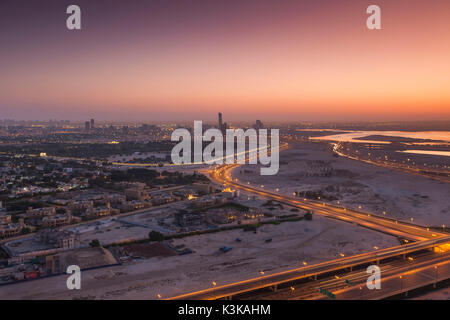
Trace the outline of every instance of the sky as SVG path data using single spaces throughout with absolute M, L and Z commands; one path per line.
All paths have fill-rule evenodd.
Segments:
M 0 8 L 0 118 L 31 120 L 61 119 L 82 120 L 93 118 L 101 120 L 159 121 L 164 120 L 212 120 L 220 110 L 226 120 L 346 121 L 351 120 L 450 120 L 450 0 L 348 0 L 336 1 L 314 0 L 190 0 L 1 0 Z M 66 7 L 75 3 L 81 7 L 82 30 L 67 30 L 66 25 Z M 366 26 L 366 9 L 371 3 L 381 7 L 381 30 L 368 30 Z

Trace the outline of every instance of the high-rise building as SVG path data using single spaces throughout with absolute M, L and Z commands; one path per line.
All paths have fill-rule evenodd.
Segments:
M 90 122 L 90 128 L 92 131 L 95 127 L 95 123 L 94 119 L 91 119 Z
M 259 120 L 256 120 L 255 126 L 253 127 L 257 130 L 265 128 L 264 127 L 263 123 Z
M 85 123 L 85 130 L 88 131 L 90 130 L 90 123 L 91 122 L 87 121 Z
M 218 114 L 218 118 L 219 130 L 222 130 L 223 128 L 223 124 L 222 120 L 223 122 L 222 117 L 222 113 L 219 112 Z

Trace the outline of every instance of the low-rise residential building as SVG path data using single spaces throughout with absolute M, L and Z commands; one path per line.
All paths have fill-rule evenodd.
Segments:
M 131 201 L 127 201 L 122 203 L 121 207 L 122 211 L 126 212 L 127 211 L 131 211 L 145 208 L 149 206 L 150 205 L 149 203 L 137 200 L 133 200 Z
M 148 193 L 143 189 L 145 188 L 129 188 L 124 190 L 124 192 L 127 199 L 132 200 L 138 200 L 142 201 L 149 198 L 149 197 Z
M 49 230 L 40 230 L 36 236 L 39 241 L 48 245 L 50 245 L 55 248 L 72 249 L 80 247 L 80 240 L 79 235 L 71 231 L 67 230 L 55 229 Z
M 46 216 L 54 215 L 56 212 L 56 211 L 55 207 L 51 207 L 35 208 L 29 207 L 27 211 L 26 212 L 26 217 L 29 218 L 38 218 Z
M 11 215 L 8 215 L 4 213 L 0 213 L 0 225 L 11 223 Z
M 205 220 L 205 218 L 203 214 L 199 213 L 191 212 L 185 210 L 181 210 L 176 213 L 175 214 L 175 220 L 176 224 L 182 227 L 188 227 L 201 225 Z
M 83 212 L 87 210 L 92 209 L 94 206 L 94 204 L 92 200 L 82 200 L 78 201 L 75 201 L 71 202 L 68 206 L 68 208 L 74 212 Z
M 24 223 L 24 220 L 21 218 L 18 223 L 9 223 L 1 225 L 0 226 L 0 238 L 6 238 L 18 235 L 22 232 L 23 229 L 27 227 Z
M 73 216 L 72 214 L 68 213 L 66 214 L 60 214 L 52 216 L 47 216 L 42 219 L 42 225 L 45 227 L 50 227 L 52 228 L 68 224 L 81 222 L 81 218 L 79 217 Z
M 213 184 L 209 183 L 193 183 L 192 186 L 194 189 L 194 190 L 207 194 L 214 192 L 215 188 L 214 188 Z

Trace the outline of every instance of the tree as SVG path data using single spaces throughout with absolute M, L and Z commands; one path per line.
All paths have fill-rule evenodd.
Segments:
M 162 233 L 155 231 L 150 231 L 149 234 L 149 239 L 152 241 L 156 241 L 160 242 L 164 240 L 164 235 Z
M 253 231 L 257 232 L 256 231 L 261 225 L 257 223 L 255 224 L 248 224 L 243 227 L 243 230 L 247 232 L 248 231 Z
M 100 243 L 98 239 L 95 239 L 91 241 L 90 246 L 93 247 L 100 247 Z
M 312 220 L 312 212 L 309 211 L 304 214 L 304 219 L 307 220 Z

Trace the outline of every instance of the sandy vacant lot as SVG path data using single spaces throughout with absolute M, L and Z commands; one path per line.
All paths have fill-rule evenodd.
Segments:
M 223 284 L 258 276 L 261 269 L 267 274 L 301 266 L 303 261 L 312 264 L 339 257 L 340 252 L 349 255 L 372 250 L 375 245 L 381 248 L 394 246 L 399 244 L 396 238 L 349 224 L 315 216 L 312 221 L 287 222 L 279 225 L 263 225 L 257 233 L 245 232 L 241 229 L 174 240 L 174 245 L 183 244 L 187 247 L 193 249 L 195 253 L 186 255 L 140 260 L 120 266 L 82 272 L 82 290 L 69 291 L 66 287 L 66 276 L 62 276 L 0 287 L 0 299 L 156 299 L 159 293 L 163 298 L 187 292 L 210 287 L 213 281 Z M 230 252 L 223 253 L 218 250 L 222 246 L 234 247 Z M 240 238 L 242 242 L 236 242 L 235 238 Z M 265 240 L 270 238 L 272 242 L 266 243 Z
M 326 144 L 306 142 L 294 145 L 289 149 L 280 153 L 280 169 L 278 174 L 273 176 L 260 176 L 258 166 L 247 165 L 233 171 L 233 176 L 242 181 L 249 181 L 255 185 L 261 185 L 272 190 L 279 188 L 279 191 L 290 195 L 294 192 L 315 191 L 321 191 L 330 196 L 339 199 L 342 204 L 348 207 L 357 208 L 361 206 L 363 211 L 381 214 L 385 210 L 389 216 L 408 221 L 413 218 L 415 223 L 430 226 L 450 225 L 450 184 L 433 180 L 428 178 L 408 174 L 371 165 L 357 161 L 339 157 L 333 157 L 332 153 Z

